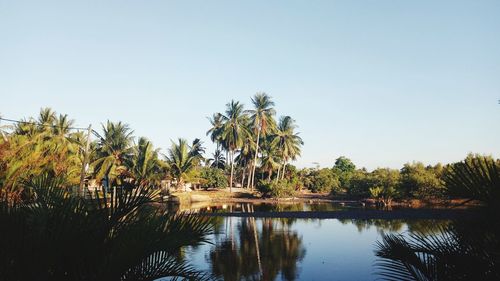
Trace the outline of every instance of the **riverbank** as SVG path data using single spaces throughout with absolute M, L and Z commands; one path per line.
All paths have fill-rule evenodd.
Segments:
M 424 208 L 416 209 L 407 208 L 401 209 L 381 210 L 366 208 L 348 209 L 336 211 L 306 211 L 254 212 L 201 212 L 200 215 L 215 217 L 245 217 L 268 218 L 288 218 L 311 219 L 345 219 L 368 220 L 374 219 L 387 220 L 427 219 L 444 220 L 450 220 L 474 218 L 479 217 L 480 211 L 473 209 L 426 209 Z
M 294 197 L 286 198 L 262 198 L 258 192 L 242 188 L 233 188 L 232 190 L 226 189 L 200 190 L 189 192 L 178 192 L 172 194 L 172 198 L 181 205 L 190 205 L 194 203 L 212 203 L 216 204 L 235 203 L 266 203 L 270 204 L 279 203 L 335 203 L 340 205 L 355 206 L 375 205 L 375 201 L 371 199 L 366 199 L 350 198 L 343 196 L 333 196 L 327 193 L 312 193 L 308 191 L 298 192 Z M 436 207 L 444 209 L 449 208 L 466 208 L 479 206 L 476 202 L 471 202 L 464 204 L 466 200 L 462 199 L 444 200 L 422 200 L 413 199 L 409 200 L 394 201 L 392 207 L 421 208 Z

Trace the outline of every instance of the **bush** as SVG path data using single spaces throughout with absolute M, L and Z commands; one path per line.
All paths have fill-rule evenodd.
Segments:
M 257 184 L 257 189 L 261 192 L 264 197 L 279 198 L 287 197 L 291 197 L 295 195 L 295 185 L 286 180 L 281 180 L 276 183 L 275 181 L 267 182 L 269 181 L 260 181 L 258 185 Z
M 200 172 L 200 176 L 202 180 L 202 186 L 206 188 L 223 188 L 228 186 L 228 182 L 226 177 L 221 169 L 208 167 L 203 167 Z
M 336 192 L 340 191 L 340 182 L 337 175 L 330 169 L 324 167 L 324 169 L 312 171 L 310 175 L 310 181 L 307 186 L 313 193 L 320 192 Z

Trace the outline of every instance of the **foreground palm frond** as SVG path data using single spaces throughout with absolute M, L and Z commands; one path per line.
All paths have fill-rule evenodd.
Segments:
M 384 235 L 381 243 L 377 242 L 375 254 L 379 257 L 375 265 L 378 269 L 381 277 L 386 280 L 500 280 L 500 227 L 498 223 L 498 200 L 500 200 L 500 161 L 490 157 L 471 155 L 464 161 L 451 165 L 444 179 L 448 193 L 452 195 L 459 196 L 482 202 L 487 207 L 482 210 L 482 215 L 474 220 L 466 220 L 454 221 L 450 226 L 441 229 L 438 234 L 426 235 L 422 233 L 412 233 L 406 237 L 402 235 Z
M 407 237 L 391 234 L 383 236 L 382 242 L 377 242 L 375 254 L 380 258 L 375 264 L 379 275 L 385 280 L 496 280 L 500 278 L 498 256 L 494 249 L 498 249 L 498 240 L 480 231 L 466 231 L 453 227 L 441 228 L 437 234 L 427 235 L 418 232 L 412 233 Z
M 500 160 L 496 160 L 490 157 L 482 156 L 470 156 L 468 158 L 461 162 L 451 165 L 449 172 L 445 174 L 445 179 L 446 186 L 450 193 L 452 195 L 464 197 L 480 201 L 491 207 L 497 206 L 500 199 Z
M 163 277 L 168 277 L 192 280 L 207 280 L 207 276 L 191 267 L 179 254 L 182 247 L 208 242 L 206 236 L 212 232 L 211 222 L 206 218 L 183 213 L 174 214 L 161 211 L 151 204 L 157 192 L 140 186 L 131 191 L 120 191 L 110 198 L 97 195 L 96 199 L 86 200 L 70 196 L 58 179 L 43 176 L 26 183 L 25 188 L 32 191 L 32 199 L 22 203 L 9 204 L 5 201 L 0 203 L 0 224 L 2 228 L 0 235 L 0 280 L 153 280 Z

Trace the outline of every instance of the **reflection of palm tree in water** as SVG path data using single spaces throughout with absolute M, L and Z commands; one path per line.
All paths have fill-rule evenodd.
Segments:
M 213 274 L 226 280 L 275 280 L 280 273 L 285 280 L 296 280 L 298 273 L 297 266 L 297 262 L 301 261 L 305 255 L 305 249 L 302 244 L 302 240 L 295 231 L 292 231 L 284 224 L 271 219 L 262 219 L 261 230 L 258 234 L 257 223 L 255 218 L 243 218 L 238 223 L 236 230 L 239 240 L 231 239 L 227 239 L 220 243 L 211 251 L 209 256 L 212 267 Z M 237 244 L 235 248 L 233 243 Z

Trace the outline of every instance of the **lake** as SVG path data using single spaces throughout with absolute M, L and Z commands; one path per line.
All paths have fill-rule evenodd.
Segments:
M 214 244 L 185 249 L 185 256 L 197 268 L 211 273 L 221 280 L 373 280 L 377 279 L 374 252 L 376 242 L 380 240 L 384 233 L 401 233 L 406 234 L 416 231 L 431 233 L 438 227 L 447 224 L 448 220 L 387 220 L 375 219 L 367 220 L 345 219 L 309 219 L 234 217 L 213 217 L 216 233 L 209 238 Z M 331 204 L 301 204 L 272 205 L 262 204 L 254 206 L 247 205 L 246 210 L 301 210 L 305 211 L 318 210 L 337 210 L 344 207 Z M 207 208 L 213 211 L 245 211 L 245 204 L 233 204 L 229 206 L 213 206 Z

